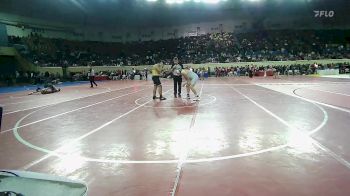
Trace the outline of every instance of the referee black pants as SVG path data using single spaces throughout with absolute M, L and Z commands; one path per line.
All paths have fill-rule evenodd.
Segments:
M 92 88 L 93 86 L 94 83 L 97 87 L 97 84 L 95 82 L 95 76 L 90 76 L 89 78 L 91 86 Z
M 182 76 L 173 76 L 174 84 L 174 95 L 179 94 L 179 95 L 181 94 L 182 80 Z

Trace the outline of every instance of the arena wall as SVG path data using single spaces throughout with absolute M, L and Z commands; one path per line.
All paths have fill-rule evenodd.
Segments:
M 40 34 L 44 37 L 55 38 L 59 38 L 71 40 L 84 40 L 91 41 L 114 42 L 127 42 L 138 41 L 161 40 L 170 39 L 188 36 L 194 36 L 207 33 L 226 32 L 243 32 L 251 30 L 254 28 L 254 24 L 251 19 L 245 18 L 238 18 L 209 22 L 203 22 L 178 26 L 129 28 L 114 26 L 116 27 L 92 27 L 80 25 L 53 23 L 42 20 L 8 14 L 0 13 L 0 23 L 6 24 L 8 35 L 21 37 L 28 36 L 31 32 Z M 350 28 L 350 23 L 345 23 L 348 25 L 344 27 L 344 23 L 339 23 L 332 21 L 334 19 L 326 19 L 314 18 L 312 9 L 309 11 L 310 15 L 306 17 L 304 16 L 284 15 L 284 17 L 268 16 L 261 18 L 261 25 L 266 29 L 339 29 Z
M 191 36 L 195 36 L 208 33 L 229 32 L 234 32 L 245 31 L 250 28 L 251 23 L 247 20 L 228 20 L 224 21 L 207 22 L 178 26 L 155 28 L 124 28 L 106 29 L 102 30 L 98 28 L 82 27 L 62 27 L 55 29 L 50 29 L 45 27 L 41 28 L 26 26 L 18 26 L 7 24 L 7 32 L 9 36 L 13 36 L 24 37 L 28 36 L 31 32 L 40 34 L 44 37 L 53 38 L 59 38 L 71 40 L 86 40 L 91 41 L 114 42 L 127 42 L 138 41 L 163 40 Z
M 322 60 L 310 60 L 288 61 L 277 61 L 255 62 L 247 62 L 225 63 L 218 63 L 196 64 L 186 64 L 189 66 L 196 69 L 199 68 L 209 68 L 213 71 L 215 67 L 231 67 L 251 65 L 262 66 L 286 65 L 305 64 L 310 64 L 315 63 L 320 64 L 343 63 L 350 63 L 350 59 L 324 59 Z M 97 66 L 93 67 L 96 72 L 106 71 L 127 70 L 131 70 L 134 68 L 138 70 L 142 70 L 145 68 L 149 69 L 152 67 L 149 65 L 142 65 L 138 66 Z M 47 71 L 54 74 L 58 73 L 62 75 L 62 68 L 58 67 L 38 67 L 39 72 L 43 73 Z M 89 67 L 83 66 L 85 67 L 68 67 L 67 70 L 68 73 L 86 73 L 89 71 Z M 170 68 L 170 65 L 166 65 L 166 68 Z

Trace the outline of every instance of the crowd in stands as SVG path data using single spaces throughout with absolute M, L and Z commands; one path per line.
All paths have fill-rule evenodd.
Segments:
M 350 64 L 345 62 L 344 63 L 340 63 L 324 64 L 326 65 L 316 63 L 310 64 L 305 64 L 283 65 L 273 65 L 275 66 L 269 65 L 263 66 L 251 65 L 231 67 L 216 67 L 214 72 L 216 77 L 237 76 L 248 76 L 250 70 L 253 74 L 257 74 L 260 72 L 273 71 L 282 75 L 302 75 L 317 74 L 317 70 L 332 69 L 339 69 L 340 74 L 350 73 Z
M 183 64 L 221 63 L 238 62 L 280 61 L 295 60 L 338 59 L 350 57 L 349 30 L 271 30 L 269 31 L 249 32 L 240 34 L 228 33 L 219 33 L 194 36 L 166 40 L 122 43 L 110 43 L 83 41 L 75 41 L 59 39 L 45 38 L 37 34 L 31 34 L 30 36 L 21 38 L 17 37 L 9 37 L 10 43 L 17 45 L 24 45 L 23 54 L 27 59 L 40 66 L 56 66 L 60 67 L 77 66 L 86 66 L 90 64 L 94 66 L 99 66 L 152 65 L 162 60 L 169 64 L 176 55 Z
M 262 72 L 272 71 L 276 74 L 283 75 L 301 75 L 316 74 L 318 70 L 322 70 L 326 68 L 333 69 L 339 69 L 340 74 L 344 73 L 349 74 L 350 72 L 350 63 L 344 63 L 339 63 L 325 64 L 325 65 L 313 63 L 313 64 L 275 65 L 258 66 L 253 64 L 243 66 L 227 67 L 215 67 L 214 69 L 210 69 L 210 67 L 204 67 L 193 69 L 193 70 L 202 80 L 205 76 L 226 77 L 230 77 L 249 76 L 250 73 L 257 76 Z M 7 85 L 11 85 L 13 83 L 31 83 L 37 85 L 43 84 L 54 81 L 58 81 L 62 76 L 58 74 L 54 74 L 47 72 L 43 73 L 35 72 L 25 72 L 17 71 L 14 77 L 6 76 L 0 75 L 0 81 L 6 81 Z M 110 70 L 97 72 L 96 77 L 104 77 L 110 80 L 132 80 L 136 79 L 145 80 L 150 79 L 150 73 L 148 68 L 127 70 L 121 68 L 119 69 L 112 69 Z M 81 72 L 79 73 L 71 73 L 69 79 L 73 81 L 81 81 L 88 80 L 88 72 Z M 171 69 L 165 71 L 162 77 L 167 78 L 171 77 Z
M 331 59 L 350 58 L 349 30 L 272 30 L 268 31 L 250 32 L 237 34 L 231 33 L 220 33 L 200 35 L 167 40 L 121 43 L 111 43 L 84 41 L 77 41 L 49 38 L 33 33 L 26 37 L 9 36 L 9 42 L 21 52 L 22 56 L 38 66 L 48 67 L 93 66 L 120 66 L 107 71 L 96 74 L 111 79 L 134 79 L 134 75 L 139 75 L 141 79 L 145 78 L 149 70 L 138 69 L 130 71 L 126 71 L 123 66 L 131 65 L 135 66 L 142 65 L 152 65 L 161 61 L 171 65 L 173 57 L 177 56 L 182 64 L 228 63 L 237 62 L 249 62 L 272 61 Z M 249 71 L 275 70 L 281 74 L 314 74 L 317 70 L 311 65 L 296 64 L 292 65 L 256 66 L 252 62 L 245 65 L 237 67 L 218 67 L 213 70 L 204 67 L 194 71 L 200 75 L 207 73 L 218 77 L 235 75 L 240 76 L 248 75 Z M 19 71 L 11 80 L 22 82 L 33 81 L 37 83 L 49 79 L 63 77 L 46 73 L 23 73 Z M 348 73 L 350 65 L 346 63 L 339 64 L 319 65 L 318 69 L 331 68 L 339 68 L 340 73 Z M 75 73 L 68 77 L 74 80 L 86 80 L 87 73 Z M 1 76 L 0 81 L 10 81 L 10 76 Z M 169 73 L 162 76 L 169 77 Z

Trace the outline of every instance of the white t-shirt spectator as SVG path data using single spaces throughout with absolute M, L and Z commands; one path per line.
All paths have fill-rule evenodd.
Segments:
M 91 70 L 88 74 L 88 76 L 95 76 L 95 72 L 92 68 Z

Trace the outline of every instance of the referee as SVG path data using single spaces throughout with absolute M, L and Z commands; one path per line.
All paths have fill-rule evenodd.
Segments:
M 173 77 L 174 83 L 174 97 L 176 98 L 178 97 L 176 96 L 181 97 L 181 91 L 182 81 L 182 77 L 181 72 L 183 68 L 183 66 L 179 64 L 179 61 L 177 57 L 176 56 L 173 60 L 173 64 L 171 68 L 172 70 Z

